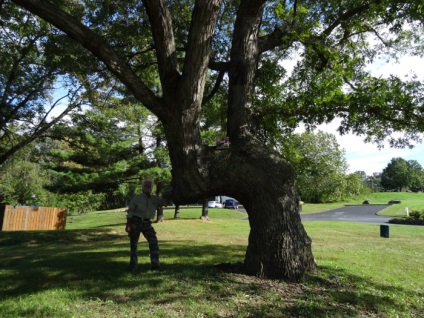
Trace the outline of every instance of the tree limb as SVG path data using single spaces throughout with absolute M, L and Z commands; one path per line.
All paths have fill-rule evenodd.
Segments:
M 209 95 L 204 98 L 203 103 L 204 104 L 211 100 L 216 93 L 217 93 L 222 82 L 224 77 L 225 73 L 226 72 L 222 71 L 219 73 L 214 86 L 212 90 Z
M 230 69 L 230 63 L 228 62 L 219 62 L 212 60 L 210 60 L 208 65 L 209 69 L 220 72 L 228 72 Z
M 205 80 L 208 64 L 210 59 L 213 34 L 214 34 L 217 22 L 220 6 L 222 0 L 206 0 L 208 1 L 196 0 L 194 8 L 189 33 L 183 69 L 182 82 L 183 93 L 192 96 L 196 99 L 194 103 L 200 106 L 202 100 Z
M 174 89 L 178 73 L 177 59 L 174 35 L 173 31 L 171 14 L 166 6 L 165 1 L 161 0 L 143 0 L 143 2 L 147 12 L 151 26 L 152 34 L 155 44 L 156 54 L 158 61 L 159 74 L 162 84 L 162 88 L 165 93 L 170 90 Z
M 288 27 L 285 29 L 281 28 L 277 28 L 271 33 L 265 36 L 260 37 L 259 40 L 258 46 L 261 53 L 271 50 L 275 48 L 283 45 L 289 47 L 292 41 L 293 43 L 294 39 L 293 37 L 289 43 L 287 37 L 291 32 L 295 33 L 299 33 L 302 31 L 298 28 L 294 27 Z
M 2 164 L 11 156 L 16 152 L 29 144 L 36 139 L 42 136 L 46 132 L 54 125 L 57 123 L 73 109 L 79 105 L 75 104 L 69 104 L 67 108 L 57 117 L 48 123 L 42 122 L 38 126 L 31 135 L 26 138 L 10 148 L 5 152 L 0 155 L 0 165 Z
M 328 36 L 330 35 L 335 28 L 344 23 L 351 18 L 365 11 L 370 8 L 371 3 L 367 3 L 365 4 L 364 4 L 347 11 L 341 15 L 330 25 L 322 32 L 323 35 Z M 373 2 L 379 2 L 379 0 L 375 0 L 377 1 L 370 1 Z
M 231 65 L 229 75 L 229 94 L 228 113 L 233 114 L 228 117 L 227 132 L 232 141 L 239 139 L 252 140 L 253 128 L 251 115 L 252 109 L 252 100 L 250 96 L 253 94 L 254 86 L 254 82 L 256 75 L 258 62 L 260 54 L 259 38 L 259 34 L 265 0 L 245 0 L 241 1 L 234 26 L 233 38 L 230 56 L 231 60 Z

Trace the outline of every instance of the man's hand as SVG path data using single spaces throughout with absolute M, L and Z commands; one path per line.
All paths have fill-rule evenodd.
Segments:
M 127 219 L 127 223 L 125 229 L 126 232 L 129 233 L 131 232 L 131 223 L 130 219 Z

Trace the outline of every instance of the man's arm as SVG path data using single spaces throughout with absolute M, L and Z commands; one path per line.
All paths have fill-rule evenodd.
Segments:
M 129 218 L 127 218 L 127 222 L 125 227 L 125 231 L 128 233 L 132 232 L 131 231 L 131 219 Z
M 127 215 L 127 219 L 129 219 L 133 217 L 133 215 L 135 208 L 135 195 L 130 201 L 128 206 Z
M 127 215 L 127 221 L 126 225 L 125 230 L 127 233 L 131 232 L 131 219 L 133 215 L 135 207 L 134 196 L 130 201 L 129 203 Z

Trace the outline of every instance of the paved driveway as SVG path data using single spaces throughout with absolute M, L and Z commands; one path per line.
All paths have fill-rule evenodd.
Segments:
M 380 216 L 376 213 L 384 209 L 390 205 L 379 205 L 366 204 L 362 205 L 349 205 L 323 212 L 308 214 L 304 214 L 300 213 L 302 221 L 317 221 L 330 220 L 347 221 L 354 222 L 377 223 L 387 223 L 393 217 L 384 216 Z

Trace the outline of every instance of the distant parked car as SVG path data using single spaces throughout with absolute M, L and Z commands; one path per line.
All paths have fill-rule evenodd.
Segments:
M 235 200 L 229 199 L 227 199 L 224 203 L 224 208 L 231 209 L 237 209 L 238 207 L 239 202 Z
M 208 208 L 223 208 L 223 204 L 217 201 L 208 201 Z

